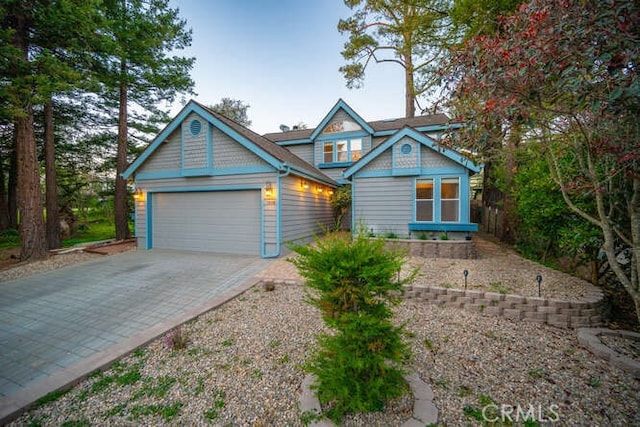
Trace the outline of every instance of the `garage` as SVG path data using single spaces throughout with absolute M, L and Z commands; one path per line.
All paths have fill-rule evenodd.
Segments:
M 260 255 L 261 230 L 260 209 L 260 192 L 253 190 L 239 191 L 153 193 L 151 206 L 152 218 L 150 230 L 152 234 L 151 247 L 155 248 Z

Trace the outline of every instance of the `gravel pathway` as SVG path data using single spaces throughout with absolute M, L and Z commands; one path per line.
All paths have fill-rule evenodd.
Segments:
M 86 379 L 66 393 L 24 414 L 10 425 L 114 425 L 197 425 L 244 426 L 303 425 L 307 419 L 298 408 L 300 385 L 305 375 L 303 366 L 313 344 L 313 336 L 324 329 L 318 312 L 304 301 L 302 286 L 278 284 L 272 292 L 256 286 L 228 303 L 184 325 L 180 330 L 187 341 L 186 349 L 172 349 L 168 338 L 159 339 L 118 362 L 111 369 Z M 483 411 L 489 419 L 497 419 L 500 408 L 515 421 L 518 408 L 535 416 L 539 420 L 560 420 L 559 425 L 640 425 L 640 381 L 594 356 L 578 344 L 576 331 L 488 316 L 452 308 L 443 308 L 414 301 L 404 301 L 396 309 L 398 321 L 406 322 L 413 355 L 411 366 L 433 389 L 442 425 L 482 425 Z M 487 270 L 486 283 L 494 283 L 496 272 L 503 270 L 502 285 L 513 287 L 508 277 L 528 277 L 543 268 L 536 264 L 526 272 L 508 270 L 517 262 L 508 255 L 495 254 L 478 260 L 422 260 L 424 279 L 434 284 L 449 283 L 459 274 L 458 269 L 467 266 L 474 275 Z M 346 426 L 399 425 L 411 412 L 411 401 L 406 398 L 392 403 L 385 413 L 354 416 L 345 421 Z M 294 280 L 298 277 L 290 263 L 278 262 L 260 276 Z M 545 282 L 552 282 L 550 270 L 544 270 Z M 557 289 L 568 276 L 560 274 Z

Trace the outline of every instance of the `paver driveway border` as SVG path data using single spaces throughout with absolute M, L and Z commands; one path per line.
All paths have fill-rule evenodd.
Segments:
M 83 331 L 104 334 L 91 344 L 81 340 L 77 346 L 91 354 L 85 356 L 76 348 L 72 348 L 74 359 L 63 359 L 44 374 L 15 391 L 0 397 L 0 425 L 5 424 L 36 403 L 38 399 L 58 390 L 65 389 L 81 381 L 97 370 L 105 369 L 117 360 L 152 341 L 168 331 L 226 302 L 254 286 L 260 280 L 255 276 L 273 261 L 253 257 L 206 253 L 153 250 L 126 252 L 0 284 L 0 318 L 5 329 L 10 317 L 25 321 L 16 313 L 25 308 L 41 307 L 45 312 L 47 306 L 61 304 L 61 298 L 79 306 L 76 312 L 55 306 L 67 320 L 63 322 L 54 322 L 49 327 L 68 329 L 60 332 L 62 341 L 71 334 L 75 334 L 71 342 Z M 14 293 L 8 291 L 41 285 L 38 295 Z M 93 293 L 82 298 L 74 287 L 93 282 L 85 292 Z M 0 329 L 0 345 L 10 344 L 11 338 Z M 34 338 L 42 341 L 60 339 L 38 335 Z M 33 327 L 28 333 L 33 335 L 42 331 Z M 42 323 L 34 320 L 30 326 L 43 327 Z M 160 300 L 150 298 L 153 291 L 159 294 Z M 146 305 L 136 311 L 135 302 Z M 141 303 L 139 292 L 148 297 Z M 134 324 L 134 328 L 124 328 L 128 324 Z M 51 346 L 51 352 L 60 349 Z M 213 280 L 217 286 L 210 287 Z M 113 316 L 108 319 L 100 316 Z M 94 318 L 85 317 L 92 314 Z

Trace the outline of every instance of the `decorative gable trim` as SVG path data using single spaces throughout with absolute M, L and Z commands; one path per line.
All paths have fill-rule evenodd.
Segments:
M 207 121 L 210 125 L 215 127 L 233 139 L 247 149 L 262 159 L 272 167 L 282 171 L 286 166 L 282 162 L 263 150 L 219 120 L 205 109 L 201 107 L 193 101 L 190 101 L 181 111 L 158 135 L 134 162 L 122 173 L 122 178 L 127 179 L 132 176 L 135 172 L 176 129 L 182 132 L 182 124 L 191 113 L 195 113 Z
M 373 128 L 361 117 L 343 100 L 339 99 L 337 103 L 334 106 L 315 129 L 310 136 L 309 140 L 315 140 L 322 131 L 337 112 L 342 109 L 363 129 L 369 134 L 373 134 L 374 132 Z
M 348 179 L 362 169 L 373 160 L 395 144 L 403 138 L 408 137 L 448 158 L 467 169 L 475 173 L 479 172 L 481 168 L 463 155 L 453 150 L 439 146 L 437 142 L 431 138 L 409 127 L 403 127 L 392 136 L 372 150 L 361 159 L 343 172 L 344 179 Z

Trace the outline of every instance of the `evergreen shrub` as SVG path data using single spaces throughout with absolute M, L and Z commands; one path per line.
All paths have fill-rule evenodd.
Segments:
M 391 320 L 393 315 L 391 307 L 399 301 L 398 295 L 404 285 L 413 279 L 415 272 L 401 280 L 399 273 L 405 258 L 405 252 L 398 249 L 386 249 L 384 239 L 371 239 L 362 232 L 353 237 L 335 233 L 317 240 L 312 246 L 293 245 L 292 249 L 298 254 L 292 261 L 305 279 L 307 290 L 307 301 L 320 310 L 324 321 L 331 332 L 317 336 L 317 346 L 307 366 L 308 371 L 316 375 L 315 389 L 326 416 L 338 423 L 346 413 L 381 411 L 387 401 L 403 394 L 407 389 L 402 366 L 409 358 L 409 348 L 403 340 L 404 325 L 396 326 Z

